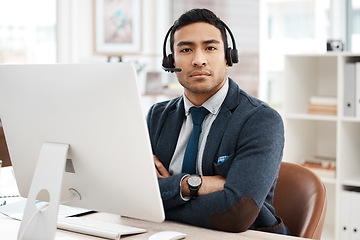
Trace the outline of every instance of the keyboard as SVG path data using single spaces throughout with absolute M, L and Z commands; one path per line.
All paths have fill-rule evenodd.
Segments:
M 119 224 L 106 222 L 92 219 L 77 217 L 69 217 L 65 218 L 58 218 L 57 228 L 60 229 L 80 233 L 109 239 L 113 239 L 117 240 L 121 238 L 122 235 L 137 234 L 147 232 L 147 230 L 139 228 L 127 226 Z

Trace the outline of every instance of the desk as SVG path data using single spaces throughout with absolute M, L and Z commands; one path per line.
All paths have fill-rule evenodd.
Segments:
M 239 240 L 289 240 L 304 239 L 295 237 L 281 235 L 249 230 L 242 233 L 230 233 L 206 229 L 169 221 L 166 221 L 162 223 L 155 223 L 139 220 L 122 217 L 116 215 L 105 213 L 95 213 L 84 216 L 83 217 L 110 222 L 119 223 L 126 225 L 147 229 L 148 233 L 139 234 L 131 236 L 125 236 L 121 239 L 128 240 L 146 240 L 153 234 L 160 231 L 172 230 L 181 232 L 187 234 L 186 240 L 197 240 L 201 239 L 212 240 L 219 240 L 223 239 L 230 240 L 234 239 Z M 0 214 L 0 238 L 3 240 L 13 240 L 17 238 L 18 229 L 20 225 L 20 221 L 13 220 Z M 57 230 L 55 240 L 96 240 L 104 239 L 66 231 L 62 230 Z
M 167 221 L 160 223 L 156 223 L 134 219 L 124 217 L 120 217 L 117 215 L 106 213 L 93 213 L 83 216 L 85 218 L 90 218 L 103 221 L 118 223 L 125 225 L 147 229 L 147 233 L 140 234 L 129 236 L 125 236 L 121 239 L 130 240 L 146 240 L 153 234 L 160 231 L 164 231 L 168 230 L 177 231 L 187 234 L 186 240 L 198 239 L 214 240 L 225 239 L 230 240 L 234 239 L 239 240 L 249 240 L 253 239 L 260 240 L 279 240 L 304 239 L 295 237 L 281 235 L 249 230 L 242 233 L 230 233 L 207 229 L 175 222 Z M 13 240 L 17 238 L 18 230 L 20 225 L 20 221 L 14 220 L 1 214 L 0 215 L 0 240 Z M 103 239 L 90 236 L 61 230 L 57 230 L 55 239 L 60 240 L 84 240 Z M 1 176 L 0 181 L 2 181 Z

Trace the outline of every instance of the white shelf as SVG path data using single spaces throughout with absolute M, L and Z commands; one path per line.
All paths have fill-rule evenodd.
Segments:
M 346 122 L 351 122 L 360 123 L 360 119 L 359 118 L 351 117 L 343 117 L 342 116 L 341 121 Z
M 285 56 L 285 70 L 284 77 L 285 81 L 284 86 L 285 93 L 283 117 L 284 121 L 286 138 L 284 153 L 284 160 L 293 162 L 300 163 L 303 158 L 310 157 L 315 155 L 336 158 L 336 178 L 321 178 L 327 189 L 328 205 L 322 239 L 332 239 L 340 240 L 340 225 L 341 221 L 337 220 L 340 216 L 343 206 L 341 203 L 341 191 L 346 187 L 360 187 L 360 117 L 347 117 L 343 116 L 344 106 L 344 74 L 345 63 L 350 62 L 360 62 L 360 55 L 349 53 L 333 53 L 315 54 L 295 54 Z M 337 96 L 337 116 L 307 114 L 307 110 L 310 97 L 318 95 Z
M 318 115 L 318 114 L 294 113 L 289 113 L 291 114 L 287 114 L 286 117 L 288 119 L 292 119 L 313 120 L 330 121 L 337 121 L 337 116 L 336 116 Z
M 360 176 L 353 176 L 355 177 L 345 178 L 341 181 L 341 184 L 345 186 L 349 186 L 360 187 Z
M 321 177 L 321 180 L 326 184 L 336 184 L 337 181 L 336 178 L 325 178 Z
M 324 225 L 322 236 L 321 235 L 321 240 L 335 240 L 335 237 L 333 231 L 334 233 L 334 225 Z

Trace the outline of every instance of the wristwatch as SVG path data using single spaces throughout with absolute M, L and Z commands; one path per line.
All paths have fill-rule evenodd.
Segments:
M 187 178 L 187 183 L 190 191 L 190 195 L 193 199 L 194 198 L 198 196 L 198 191 L 202 183 L 202 179 L 200 175 L 190 175 L 188 179 Z

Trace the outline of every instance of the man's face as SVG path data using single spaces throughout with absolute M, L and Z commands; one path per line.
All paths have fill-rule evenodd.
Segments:
M 200 22 L 184 26 L 175 32 L 174 37 L 174 59 L 176 68 L 181 68 L 182 72 L 176 72 L 179 83 L 184 87 L 186 96 L 191 100 L 192 97 L 201 98 L 205 101 L 219 90 L 224 84 L 226 77 L 226 70 L 228 67 L 226 63 L 224 45 L 220 30 L 208 23 Z

